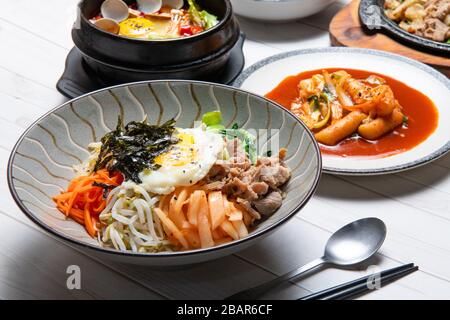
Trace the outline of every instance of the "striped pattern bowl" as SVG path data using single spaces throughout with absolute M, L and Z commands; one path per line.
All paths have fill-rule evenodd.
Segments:
M 57 237 L 91 253 L 115 259 L 122 262 L 157 266 L 190 264 L 217 258 L 246 248 L 259 239 L 269 234 L 299 211 L 305 205 L 316 189 L 321 173 L 321 159 L 318 147 L 312 135 L 296 117 L 281 107 L 259 96 L 235 88 L 209 83 L 185 81 L 156 81 L 117 86 L 85 95 L 56 108 L 35 122 L 22 136 L 13 150 L 8 167 L 8 179 L 10 190 L 17 204 L 27 216 L 39 226 Z M 236 123 L 241 127 L 255 129 L 275 129 L 271 130 L 258 130 L 260 151 L 265 153 L 275 140 L 281 147 L 288 148 L 287 163 L 293 171 L 293 176 L 286 188 L 286 197 L 281 208 L 270 218 L 257 226 L 247 238 L 214 248 L 183 252 L 152 254 L 125 253 L 100 247 L 95 240 L 89 237 L 82 226 L 64 216 L 56 210 L 51 198 L 67 187 L 69 180 L 75 176 L 71 166 L 79 164 L 88 157 L 87 145 L 99 139 L 116 126 L 118 115 L 122 115 L 126 123 L 133 120 L 142 120 L 146 114 L 150 123 L 162 123 L 172 118 L 177 119 L 177 127 L 192 128 L 204 112 L 221 109 L 226 124 L 230 125 Z

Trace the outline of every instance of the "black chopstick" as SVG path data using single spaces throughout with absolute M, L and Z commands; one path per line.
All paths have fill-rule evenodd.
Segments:
M 412 263 L 401 266 L 383 271 L 377 274 L 372 274 L 353 281 L 330 288 L 298 299 L 299 300 L 341 300 L 348 299 L 373 290 L 368 287 L 367 281 L 375 276 L 380 277 L 380 284 L 383 286 L 417 270 L 419 268 Z
M 328 296 L 321 300 L 345 300 L 350 299 L 363 294 L 375 290 L 368 288 L 367 284 L 362 284 L 350 290 L 345 291 L 338 293 L 334 295 Z M 418 270 L 417 266 L 412 267 L 412 268 L 388 275 L 381 279 L 381 287 L 388 284 L 409 274 Z

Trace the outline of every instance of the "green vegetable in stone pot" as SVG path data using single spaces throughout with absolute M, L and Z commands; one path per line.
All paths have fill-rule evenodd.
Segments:
M 214 15 L 209 13 L 205 10 L 201 10 L 194 0 L 188 0 L 189 7 L 188 11 L 191 17 L 191 18 L 197 25 L 202 26 L 206 29 L 210 29 L 218 24 L 218 18 Z

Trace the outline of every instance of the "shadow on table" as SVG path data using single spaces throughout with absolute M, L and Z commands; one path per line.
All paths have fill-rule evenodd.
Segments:
M 323 175 L 316 196 L 344 200 L 362 201 L 367 200 L 383 200 L 383 198 L 394 198 L 417 194 L 430 187 L 438 188 L 439 184 L 443 183 L 450 175 L 450 153 L 433 163 L 425 165 L 421 167 L 400 173 L 377 176 L 367 176 L 359 177 Z

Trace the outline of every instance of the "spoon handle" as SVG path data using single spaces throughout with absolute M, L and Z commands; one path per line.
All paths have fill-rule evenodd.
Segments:
M 268 292 L 273 288 L 278 285 L 286 281 L 292 280 L 309 271 L 327 262 L 323 258 L 319 258 L 299 268 L 293 270 L 283 275 L 272 280 L 252 288 L 242 291 L 227 298 L 224 300 L 251 300 L 256 299 Z

